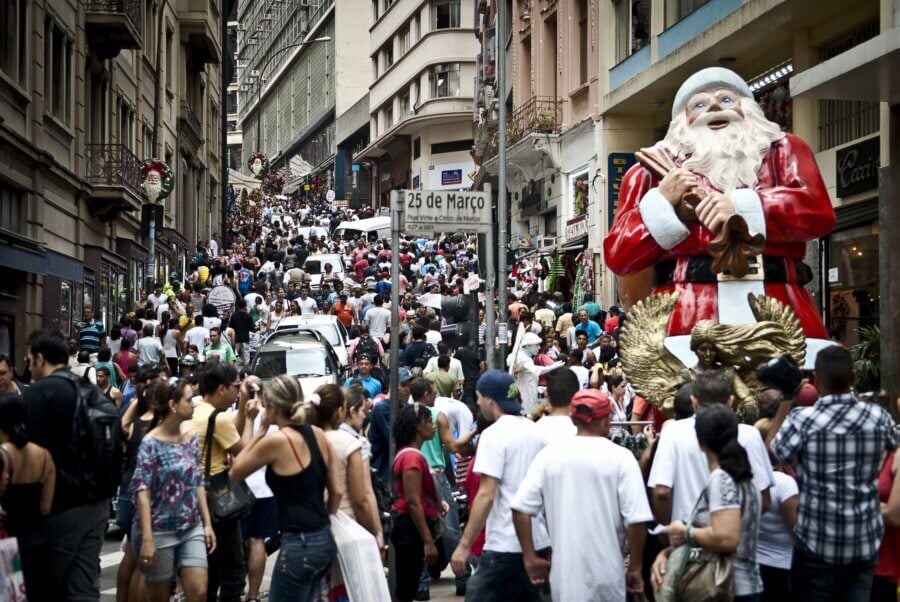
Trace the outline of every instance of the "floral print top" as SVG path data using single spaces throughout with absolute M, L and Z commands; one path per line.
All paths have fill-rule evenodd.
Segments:
M 134 495 L 143 490 L 148 490 L 150 494 L 152 528 L 154 532 L 183 530 L 195 527 L 201 521 L 196 487 L 203 486 L 203 475 L 200 467 L 198 439 L 195 434 L 188 442 L 178 444 L 162 442 L 152 437 L 145 437 L 141 442 L 134 474 L 129 490 Z

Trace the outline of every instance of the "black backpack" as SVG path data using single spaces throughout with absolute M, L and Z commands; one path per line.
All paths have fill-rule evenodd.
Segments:
M 74 385 L 76 392 L 76 403 L 71 434 L 69 440 L 69 452 L 76 460 L 74 474 L 60 474 L 63 478 L 77 486 L 91 502 L 110 499 L 116 495 L 123 471 L 123 454 L 121 424 L 118 409 L 113 401 L 102 394 L 98 388 L 85 378 L 80 378 L 70 371 L 54 371 L 53 376 L 63 378 Z
M 377 345 L 370 335 L 362 335 L 360 338 L 355 349 L 355 358 L 358 358 L 362 354 L 368 355 L 371 359 L 373 364 L 377 364 L 380 358 L 378 351 Z
M 426 361 L 430 359 L 439 355 L 438 351 L 432 343 L 426 343 L 424 348 L 420 357 Z

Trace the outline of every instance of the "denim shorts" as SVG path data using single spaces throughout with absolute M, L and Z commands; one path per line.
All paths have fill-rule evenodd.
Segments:
M 202 525 L 179 531 L 153 531 L 153 537 L 157 550 L 156 564 L 150 569 L 144 569 L 140 562 L 141 532 L 139 526 L 135 525 L 132 532 L 133 548 L 141 572 L 148 583 L 158 583 L 168 581 L 174 578 L 177 569 L 188 567 L 207 568 L 207 553 Z

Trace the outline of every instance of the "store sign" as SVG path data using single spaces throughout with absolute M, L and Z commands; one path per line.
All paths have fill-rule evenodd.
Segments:
M 429 233 L 454 231 L 485 232 L 492 227 L 492 210 L 490 194 L 483 192 L 461 192 L 437 190 L 401 190 L 398 195 L 403 205 L 403 223 L 400 228 L 407 233 Z
M 233 289 L 227 286 L 220 285 L 212 288 L 208 295 L 208 302 L 216 307 L 221 317 L 231 311 L 235 306 L 237 298 Z
M 836 151 L 836 197 L 843 197 L 873 189 L 878 188 L 878 171 L 880 163 L 880 137 L 875 137 Z
M 566 221 L 565 236 L 566 241 L 571 241 L 577 238 L 588 234 L 588 224 L 587 215 L 583 215 Z
M 453 185 L 457 185 L 462 183 L 462 169 L 453 169 L 451 170 L 443 170 L 441 173 L 441 185 L 444 186 Z
M 608 225 L 611 229 L 618 205 L 619 196 L 622 182 L 627 171 L 637 162 L 633 153 L 610 153 L 608 157 L 607 184 L 608 182 L 608 207 L 607 211 Z

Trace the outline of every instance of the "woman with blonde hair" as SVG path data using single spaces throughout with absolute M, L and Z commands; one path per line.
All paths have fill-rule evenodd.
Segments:
M 240 481 L 261 467 L 267 466 L 266 481 L 274 495 L 282 534 L 279 558 L 272 576 L 270 599 L 274 601 L 312 601 L 320 587 L 322 579 L 336 555 L 336 547 L 331 534 L 330 516 L 340 508 L 343 492 L 339 471 L 339 463 L 323 431 L 308 423 L 315 412 L 312 403 L 305 402 L 299 381 L 290 375 L 281 375 L 268 382 L 258 396 L 258 404 L 252 403 L 247 412 L 251 421 L 259 411 L 265 411 L 259 431 L 235 459 L 229 474 L 231 480 Z M 265 436 L 269 424 L 277 425 L 280 432 Z M 324 498 L 326 489 L 328 493 L 327 506 Z

